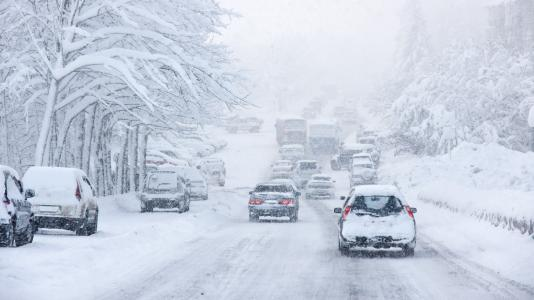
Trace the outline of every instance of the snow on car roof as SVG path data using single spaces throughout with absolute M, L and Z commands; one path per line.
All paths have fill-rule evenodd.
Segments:
M 81 170 L 73 168 L 49 167 L 41 167 L 33 166 L 28 169 L 24 175 L 23 182 L 25 187 L 37 190 L 44 189 L 48 190 L 52 189 L 57 191 L 62 190 L 72 190 L 77 184 L 77 178 L 85 175 L 85 173 Z
M 402 194 L 396 186 L 392 185 L 360 185 L 353 188 L 353 195 L 360 196 L 394 196 L 402 200 Z

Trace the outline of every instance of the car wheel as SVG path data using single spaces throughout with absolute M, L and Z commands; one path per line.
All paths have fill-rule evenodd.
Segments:
M 86 211 L 85 216 L 81 223 L 78 227 L 75 232 L 76 235 L 80 236 L 84 236 L 88 235 L 88 231 L 89 221 L 88 211 Z
M 91 222 L 88 228 L 88 235 L 91 235 L 96 233 L 98 228 L 98 216 L 99 212 L 97 209 L 95 212 L 95 217 L 93 221 L 94 222 Z
M 342 256 L 349 256 L 350 252 L 349 254 L 349 249 L 346 247 L 345 247 L 342 245 L 340 240 L 338 240 L 338 248 Z
M 407 247 L 406 246 L 403 250 L 403 253 L 405 257 L 413 257 L 415 253 L 415 248 Z
M 0 242 L 0 247 L 8 247 L 13 246 L 15 242 L 14 231 L 14 227 L 13 223 L 12 223 L 8 225 L 8 228 L 6 234 L 7 236 L 5 240 L 1 241 Z
M 249 212 L 249 222 L 259 222 L 259 215 L 254 214 L 250 214 Z
M 292 223 L 296 223 L 298 220 L 298 212 L 294 212 L 290 217 L 290 222 Z

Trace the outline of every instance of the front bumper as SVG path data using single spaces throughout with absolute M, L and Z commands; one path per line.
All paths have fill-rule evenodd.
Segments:
M 283 217 L 287 216 L 288 217 L 292 216 L 295 212 L 296 211 L 296 207 L 292 206 L 278 206 L 274 207 L 256 206 L 249 206 L 249 214 L 251 215 L 260 216 L 279 217 Z

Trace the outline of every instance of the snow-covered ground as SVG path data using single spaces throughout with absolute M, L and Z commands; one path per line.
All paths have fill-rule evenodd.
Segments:
M 271 162 L 276 157 L 277 149 L 274 135 L 271 131 L 258 134 L 227 135 L 228 147 L 216 155 L 225 159 L 227 167 L 227 187 L 210 189 L 210 200 L 192 203 L 191 211 L 183 214 L 168 211 L 140 214 L 133 195 L 100 199 L 100 231 L 89 238 L 51 231 L 36 236 L 33 244 L 18 248 L 2 249 L 0 257 L 0 299 L 454 299 L 532 299 L 534 295 L 534 281 L 529 281 L 523 265 L 532 264 L 533 241 L 520 234 L 492 227 L 486 223 L 413 199 L 411 203 L 418 207 L 418 244 L 414 258 L 388 257 L 343 257 L 337 250 L 336 217 L 332 209 L 342 203 L 338 200 L 304 200 L 301 204 L 299 223 L 277 222 L 248 223 L 247 210 L 248 191 L 258 182 L 265 179 Z M 346 172 L 334 172 L 339 195 L 347 192 L 348 178 Z M 394 170 L 398 171 L 396 163 L 387 158 L 380 172 L 385 180 L 390 180 Z M 406 185 L 404 191 L 410 197 L 417 194 L 418 185 Z

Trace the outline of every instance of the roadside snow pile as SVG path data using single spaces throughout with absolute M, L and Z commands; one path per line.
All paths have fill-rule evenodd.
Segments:
M 534 231 L 534 188 L 534 154 L 513 151 L 496 144 L 487 144 L 483 145 L 464 143 L 447 155 L 435 157 L 424 157 L 420 158 L 412 156 L 389 157 L 380 169 L 381 177 L 384 182 L 395 182 L 403 188 L 416 188 L 418 195 L 414 195 L 420 200 L 442 208 L 476 217 L 497 226 L 512 230 L 516 230 L 524 234 L 533 235 Z

